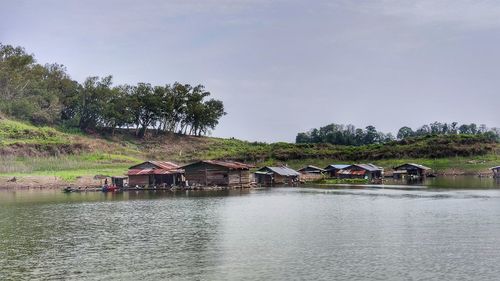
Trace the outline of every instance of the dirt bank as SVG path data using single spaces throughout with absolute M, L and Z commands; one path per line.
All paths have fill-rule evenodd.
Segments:
M 33 176 L 28 175 L 24 176 L 9 177 L 1 176 L 0 179 L 0 190 L 17 190 L 40 189 L 61 189 L 68 186 L 75 187 L 97 187 L 101 185 L 101 183 L 99 180 L 95 180 L 92 176 L 84 176 L 79 178 L 74 181 L 70 182 L 61 179 L 61 178 L 53 176 Z

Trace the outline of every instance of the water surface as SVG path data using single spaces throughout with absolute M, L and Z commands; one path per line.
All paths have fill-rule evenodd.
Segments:
M 88 193 L 65 194 L 58 192 L 0 192 L 0 280 L 470 280 L 498 280 L 500 273 L 500 189 L 495 189 L 425 190 L 353 189 L 273 188 L 275 189 L 213 192 L 138 192 L 118 194 Z

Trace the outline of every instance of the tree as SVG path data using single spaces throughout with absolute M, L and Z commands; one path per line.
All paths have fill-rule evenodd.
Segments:
M 104 119 L 103 115 L 112 95 L 112 91 L 111 87 L 112 83 L 112 76 L 107 76 L 102 78 L 96 77 L 88 77 L 80 88 L 77 101 L 77 106 L 78 110 L 77 118 L 79 118 L 79 128 L 83 130 L 92 130 L 97 128 Z
M 398 131 L 397 135 L 397 139 L 401 139 L 399 140 L 405 139 L 411 137 L 412 137 L 416 134 L 415 133 L 410 127 L 405 126 L 401 128 Z
M 155 91 L 151 85 L 147 83 L 140 83 L 132 89 L 132 94 L 135 100 L 133 111 L 133 115 L 138 129 L 137 134 L 142 139 L 146 134 L 148 127 L 152 125 L 159 120 L 161 112 L 161 102 L 163 97 L 159 91 Z

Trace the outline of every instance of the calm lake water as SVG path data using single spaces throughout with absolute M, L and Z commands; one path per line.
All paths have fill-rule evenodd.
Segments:
M 0 280 L 500 280 L 500 184 L 489 178 L 489 186 L 469 186 L 465 189 L 433 188 L 426 190 L 359 189 L 339 188 L 332 189 L 298 188 L 279 188 L 260 190 L 205 192 L 136 192 L 117 194 L 89 193 L 64 194 L 58 191 L 34 192 L 0 192 Z

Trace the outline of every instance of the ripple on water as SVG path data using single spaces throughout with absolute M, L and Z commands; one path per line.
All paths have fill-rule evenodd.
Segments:
M 500 198 L 498 190 L 454 191 L 413 191 L 377 189 L 279 189 L 227 193 L 216 195 L 204 196 L 199 193 L 195 197 L 152 194 L 146 199 L 142 196 L 107 197 L 99 193 L 84 196 L 52 194 L 52 200 L 22 200 L 0 205 L 0 277 L 4 280 L 243 280 L 298 280 L 495 280 L 500 274 Z

